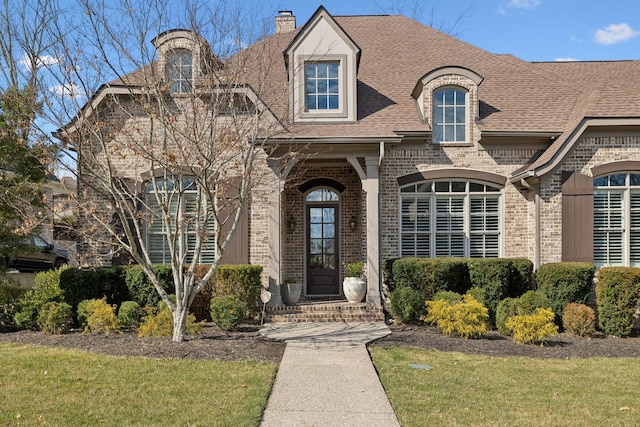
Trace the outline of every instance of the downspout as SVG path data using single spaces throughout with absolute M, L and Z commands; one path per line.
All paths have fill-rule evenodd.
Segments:
M 378 228 L 378 232 L 379 252 L 378 250 L 379 258 L 378 262 L 379 270 L 379 281 L 378 281 L 380 300 L 381 298 L 381 307 L 384 311 L 387 309 L 386 305 L 386 301 L 383 290 L 383 283 L 384 279 L 383 272 L 383 268 L 382 252 L 380 249 L 380 242 L 382 242 L 381 230 L 380 223 L 382 217 L 381 200 L 382 192 L 380 191 L 382 164 L 385 154 L 385 142 L 381 140 L 380 144 L 378 168 L 378 221 L 379 225 Z
M 539 187 L 534 189 L 534 203 L 535 227 L 534 234 L 535 232 L 534 243 L 534 268 L 537 270 L 541 263 L 541 237 L 540 233 L 541 227 L 540 214 L 541 210 L 540 207 L 541 203 L 540 202 Z

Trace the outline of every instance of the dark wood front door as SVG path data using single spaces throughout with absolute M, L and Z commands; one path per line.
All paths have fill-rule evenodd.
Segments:
M 307 235 L 307 295 L 313 296 L 332 295 L 339 295 L 339 247 L 338 204 L 317 204 L 307 205 L 306 213 Z

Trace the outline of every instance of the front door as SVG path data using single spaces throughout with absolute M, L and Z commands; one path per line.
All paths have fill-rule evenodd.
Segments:
M 307 204 L 306 211 L 307 235 L 307 248 L 306 252 L 307 262 L 307 296 L 326 296 L 339 294 L 339 232 L 338 220 L 339 207 L 338 203 L 317 203 Z

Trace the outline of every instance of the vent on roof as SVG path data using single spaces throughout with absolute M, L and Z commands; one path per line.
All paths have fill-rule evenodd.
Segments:
M 296 29 L 296 19 L 291 10 L 282 10 L 278 12 L 278 16 L 276 16 L 275 21 L 276 33 L 284 33 L 292 31 Z

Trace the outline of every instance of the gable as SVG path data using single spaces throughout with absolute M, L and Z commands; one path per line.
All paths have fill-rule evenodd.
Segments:
M 290 103 L 293 122 L 353 122 L 357 120 L 357 72 L 360 49 L 342 28 L 324 8 L 320 7 L 313 16 L 298 33 L 284 52 L 290 87 Z

